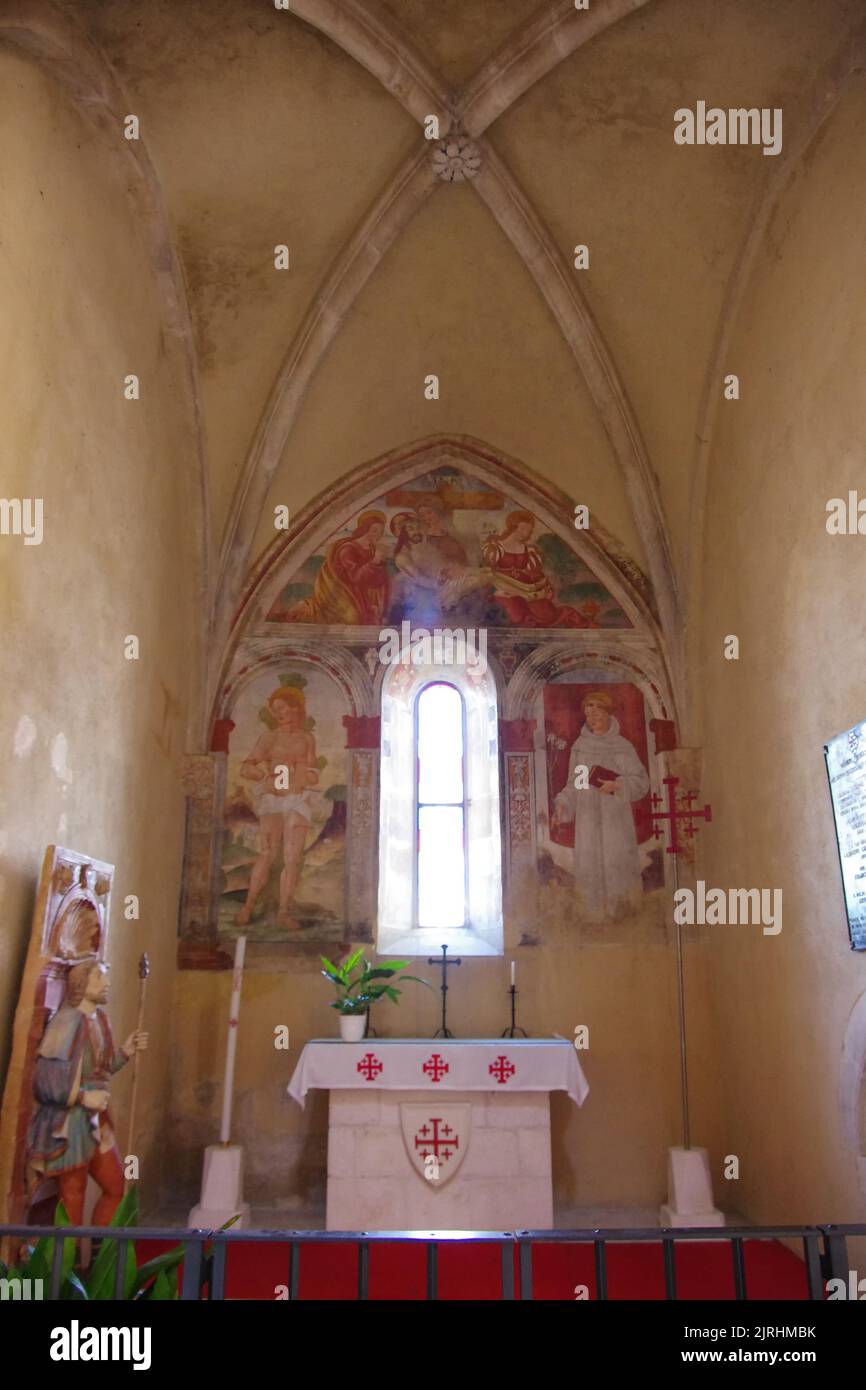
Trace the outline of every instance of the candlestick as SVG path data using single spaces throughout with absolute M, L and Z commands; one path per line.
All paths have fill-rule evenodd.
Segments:
M 233 1098 L 233 1087 L 242 979 L 245 953 L 246 937 L 242 935 L 237 938 L 235 951 L 226 1056 L 220 1136 L 221 1143 L 226 1146 L 230 1141 L 231 1118 Z
M 511 1023 L 510 1027 L 503 1031 L 501 1036 L 514 1038 L 520 1033 L 524 1037 L 529 1037 L 525 1030 L 516 1024 L 516 997 L 517 991 L 513 982 L 509 989 L 511 1004 Z

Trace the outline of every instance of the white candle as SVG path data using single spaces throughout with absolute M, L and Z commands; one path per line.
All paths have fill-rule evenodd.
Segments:
M 511 963 L 511 982 L 512 988 L 516 983 L 516 966 L 514 960 Z
M 239 1020 L 240 1001 L 246 940 L 246 936 L 242 935 L 237 938 L 235 951 L 226 1056 L 220 1136 L 221 1143 L 228 1144 L 230 1139 L 231 1117 L 233 1098 L 233 1084 Z

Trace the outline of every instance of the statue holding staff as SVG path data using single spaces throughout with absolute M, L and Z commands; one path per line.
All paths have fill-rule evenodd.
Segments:
M 108 1225 L 124 1192 L 123 1170 L 110 1105 L 110 1078 L 148 1044 L 148 1034 L 137 1029 L 116 1049 L 105 1005 L 108 993 L 108 966 L 93 956 L 73 965 L 68 972 L 64 1001 L 48 1024 L 37 1054 L 33 1090 L 38 1105 L 30 1127 L 28 1161 L 35 1173 L 56 1179 L 60 1198 L 73 1225 L 82 1224 L 87 1179 L 90 1175 L 102 1191 L 92 1215 L 94 1225 Z

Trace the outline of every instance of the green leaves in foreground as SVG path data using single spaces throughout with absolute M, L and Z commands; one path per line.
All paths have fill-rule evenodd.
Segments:
M 125 1301 L 170 1301 L 179 1298 L 178 1272 L 185 1253 L 184 1244 L 178 1244 L 137 1268 L 134 1237 L 126 1240 L 121 1292 L 117 1296 L 116 1289 L 120 1241 L 106 1234 L 101 1241 L 99 1250 L 88 1271 L 82 1275 L 75 1271 L 76 1240 L 69 1238 L 63 1239 L 59 1299 L 77 1301 L 113 1301 L 118 1297 Z M 50 1289 L 51 1273 L 54 1256 L 55 1237 L 43 1237 L 33 1246 L 26 1247 L 26 1259 L 7 1269 L 0 1264 L 0 1276 L 13 1282 L 42 1279 L 45 1292 Z M 131 1188 L 123 1196 L 107 1230 L 138 1226 L 138 1190 Z M 59 1203 L 55 1212 L 54 1225 L 61 1229 L 71 1224 L 63 1204 Z M 211 1255 L 214 1242 L 208 1240 L 203 1247 L 205 1259 Z M 226 1230 L 240 1219 L 237 1215 L 219 1229 Z

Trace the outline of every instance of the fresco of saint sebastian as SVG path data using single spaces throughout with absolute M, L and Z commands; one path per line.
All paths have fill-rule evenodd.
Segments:
M 237 917 L 239 926 L 249 923 L 257 900 L 282 849 L 283 867 L 280 877 L 278 925 L 297 930 L 300 924 L 291 917 L 290 905 L 301 872 L 306 835 L 312 816 L 308 789 L 318 784 L 315 741 L 312 733 L 304 732 L 305 708 L 303 693 L 295 687 L 280 687 L 268 698 L 268 707 L 278 726 L 261 735 L 240 769 L 240 776 L 257 784 L 254 795 L 261 831 L 261 849 L 253 867 L 246 900 Z M 279 776 L 279 768 L 288 768 L 288 788 L 280 785 L 286 778 Z

